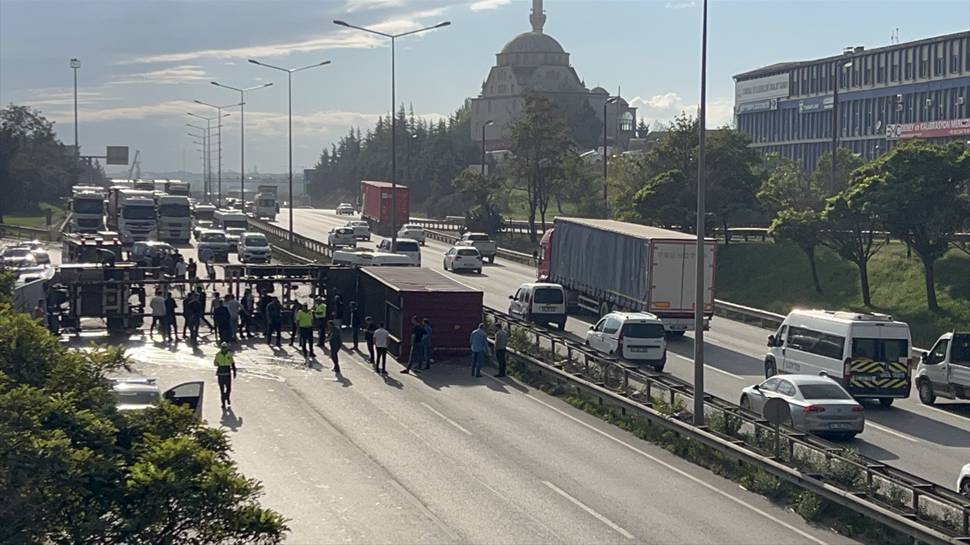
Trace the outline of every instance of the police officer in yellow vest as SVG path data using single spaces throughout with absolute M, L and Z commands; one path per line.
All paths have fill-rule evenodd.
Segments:
M 297 310 L 295 316 L 296 324 L 299 329 L 301 350 L 304 358 L 310 357 L 315 357 L 313 346 L 313 327 L 314 315 L 306 306 L 301 304 Z
M 214 362 L 216 369 L 216 374 L 220 392 L 222 409 L 225 410 L 227 406 L 231 406 L 231 402 L 230 398 L 231 392 L 232 380 L 236 378 L 237 372 L 233 356 L 228 342 L 222 342 L 220 346 L 220 351 L 216 354 Z
M 317 328 L 318 332 L 318 344 L 322 349 L 324 346 L 324 340 L 326 332 L 327 314 L 327 305 L 322 298 L 318 297 L 312 311 L 314 320 L 314 324 Z

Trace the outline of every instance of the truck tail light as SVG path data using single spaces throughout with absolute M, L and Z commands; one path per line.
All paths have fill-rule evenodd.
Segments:
M 802 410 L 806 413 L 818 413 L 825 412 L 825 408 L 821 406 L 815 405 L 808 405 Z

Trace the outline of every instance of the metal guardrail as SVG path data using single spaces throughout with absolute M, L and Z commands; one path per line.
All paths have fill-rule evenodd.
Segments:
M 539 370 L 539 375 L 549 375 L 557 382 L 567 382 L 579 392 L 628 417 L 633 415 L 703 444 L 736 461 L 754 466 L 778 478 L 877 521 L 924 543 L 955 544 L 970 542 L 970 500 L 941 486 L 868 458 L 830 442 L 783 427 L 778 432 L 758 415 L 720 398 L 705 394 L 708 427 L 695 427 L 681 414 L 667 415 L 654 408 L 660 403 L 667 407 L 690 406 L 693 393 L 691 385 L 672 376 L 643 370 L 597 354 L 555 332 L 512 318 L 498 311 L 485 309 L 487 319 L 507 323 L 514 340 L 518 331 L 524 332 L 538 356 L 510 349 L 513 358 Z
M 498 247 L 496 252 L 496 256 L 505 259 L 529 265 L 535 265 L 535 261 L 532 255 Z M 459 240 L 460 237 L 455 236 L 448 233 L 433 230 L 425 228 L 425 236 L 428 238 L 452 244 Z
M 318 255 L 328 259 L 332 258 L 333 254 L 333 248 L 323 242 L 301 235 L 297 233 L 293 233 L 293 238 L 292 243 L 294 247 L 302 249 L 312 254 Z M 250 227 L 280 241 L 288 242 L 290 238 L 289 230 L 270 223 L 255 219 L 250 217 L 248 221 Z
M 4 223 L 0 223 L 0 236 L 29 239 L 33 239 L 52 240 L 52 231 L 49 229 L 37 228 Z

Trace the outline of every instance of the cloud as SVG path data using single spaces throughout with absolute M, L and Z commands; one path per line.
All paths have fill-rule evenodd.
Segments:
M 652 126 L 669 122 L 682 113 L 692 116 L 697 116 L 698 103 L 688 103 L 678 94 L 672 91 L 668 93 L 646 97 L 637 96 L 629 101 L 630 106 L 638 108 L 637 116 Z M 708 100 L 706 114 L 707 118 L 706 123 L 709 129 L 732 124 L 733 118 L 733 97 L 716 97 Z
M 371 10 L 398 7 L 404 5 L 404 0 L 347 0 L 344 5 L 343 10 L 350 12 L 365 10 Z
M 671 9 L 678 10 L 683 9 L 692 8 L 696 6 L 696 2 L 692 0 L 688 1 L 683 1 L 667 2 L 664 7 L 667 9 Z
M 238 59 L 282 57 L 295 53 L 307 53 L 331 49 L 362 48 L 373 48 L 387 45 L 387 40 L 375 35 L 351 29 L 335 30 L 330 33 L 301 41 L 276 43 L 232 48 L 215 48 L 173 53 L 164 53 L 131 58 L 118 62 L 123 65 L 136 64 L 197 61 L 201 59 L 233 60 Z M 393 17 L 368 26 L 368 28 L 387 33 L 398 33 L 416 29 L 428 24 L 421 19 L 438 17 L 444 13 L 445 8 L 434 8 Z
M 108 108 L 94 109 L 90 108 L 79 111 L 79 121 L 91 123 L 106 122 L 125 120 L 140 120 L 162 116 L 184 116 L 187 111 L 198 107 L 195 103 L 185 100 L 171 100 L 149 105 L 131 106 L 121 106 Z M 73 113 L 69 110 L 51 111 L 47 117 L 57 122 L 72 120 Z
M 470 9 L 473 11 L 477 11 L 490 10 L 495 9 L 501 6 L 509 4 L 512 0 L 480 0 L 471 4 Z
M 122 77 L 122 79 L 113 80 L 108 84 L 175 84 L 192 81 L 201 81 L 209 79 L 209 75 L 201 66 L 195 65 L 182 65 L 173 67 L 140 73 L 129 74 Z

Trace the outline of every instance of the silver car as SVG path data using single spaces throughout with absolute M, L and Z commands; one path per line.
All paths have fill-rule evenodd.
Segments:
M 762 382 L 743 389 L 740 400 L 740 406 L 761 415 L 767 399 L 775 397 L 788 401 L 791 417 L 790 425 L 795 429 L 833 438 L 848 439 L 862 432 L 865 424 L 865 412 L 863 406 L 853 399 L 840 384 L 825 376 L 809 375 L 785 375 L 772 377 Z

